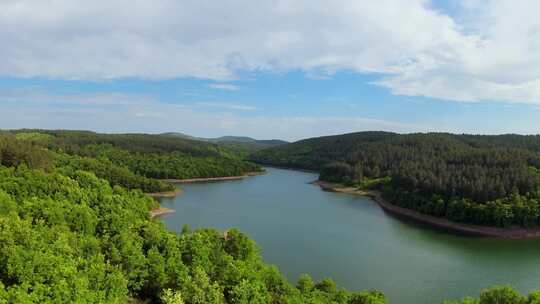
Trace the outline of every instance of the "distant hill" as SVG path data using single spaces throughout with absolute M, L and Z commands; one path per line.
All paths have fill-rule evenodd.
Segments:
M 247 142 L 251 143 L 253 142 L 257 142 L 257 140 L 249 137 L 237 136 L 221 136 L 223 137 L 213 138 L 209 138 L 205 140 L 207 140 L 215 142 L 225 142 L 223 141 L 232 142 Z
M 219 156 L 224 151 L 219 151 L 217 144 L 198 140 L 194 138 L 182 137 L 178 136 L 174 137 L 161 135 L 128 133 L 130 134 L 112 134 L 98 133 L 90 131 L 72 130 L 52 130 L 30 129 L 23 129 L 19 130 L 12 130 L 9 132 L 15 134 L 21 139 L 27 138 L 35 141 L 38 139 L 51 141 L 49 146 L 66 151 L 72 151 L 76 152 L 83 146 L 95 144 L 109 144 L 122 149 L 128 150 L 132 152 L 159 153 L 181 152 L 195 156 Z
M 191 136 L 184 133 L 178 132 L 166 132 L 159 135 L 182 137 L 180 138 L 190 139 L 220 143 L 221 142 L 227 142 L 250 143 L 256 143 L 268 145 L 281 145 L 289 143 L 289 142 L 282 140 L 277 139 L 263 140 L 258 140 L 250 137 L 242 136 L 223 136 L 215 138 L 208 138 Z
M 197 140 L 201 140 L 201 138 L 194 137 L 180 132 L 165 132 L 167 133 L 162 133 L 158 135 L 166 136 L 177 137 L 187 139 Z
M 179 132 L 167 132 L 159 135 L 166 136 L 175 137 L 192 140 L 196 140 L 216 144 L 219 146 L 225 147 L 230 150 L 234 152 L 241 157 L 245 157 L 254 152 L 264 149 L 275 147 L 282 145 L 288 144 L 289 142 L 281 140 L 276 139 L 266 140 L 258 140 L 250 137 L 240 136 L 225 136 L 214 138 L 208 138 L 196 137 L 192 136 Z
M 178 179 L 222 177 L 243 175 L 246 173 L 260 170 L 259 166 L 243 161 L 236 150 L 211 142 L 173 136 L 149 134 L 105 134 L 88 131 L 64 130 L 27 130 L 12 130 L 6 133 L 8 139 L 13 138 L 25 144 L 31 143 L 49 150 L 57 155 L 55 161 L 76 170 L 80 169 L 95 172 L 97 176 L 108 179 L 112 185 L 121 185 L 127 188 L 140 188 L 148 192 L 162 192 L 163 188 L 167 191 L 174 190 L 173 185 L 160 185 L 158 181 L 148 179 Z M 12 150 L 0 151 L 0 161 L 7 161 L 12 162 L 14 152 L 28 150 L 27 146 L 20 145 L 15 141 Z M 31 163 L 40 158 L 30 153 L 28 157 Z

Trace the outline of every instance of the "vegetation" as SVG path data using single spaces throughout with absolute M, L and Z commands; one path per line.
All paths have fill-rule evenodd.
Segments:
M 36 149 L 31 142 L 18 140 L 13 136 L 0 134 L 0 165 L 8 167 L 17 167 L 20 165 L 25 164 L 38 169 L 48 170 L 52 168 L 53 164 L 53 160 L 52 153 L 44 149 Z
M 124 166 L 136 173 L 150 178 L 167 179 L 206 178 L 212 177 L 235 176 L 243 175 L 249 172 L 262 170 L 258 165 L 246 162 L 234 157 L 194 156 L 180 152 L 162 153 L 149 153 L 131 152 L 116 148 L 110 145 L 88 145 L 79 151 L 80 154 L 96 158 L 104 158 L 109 160 L 118 165 Z
M 26 132 L 22 133 L 17 133 L 16 138 L 16 139 L 34 142 L 39 143 L 43 143 L 48 144 L 53 142 L 54 138 L 52 135 L 37 132 Z
M 243 175 L 250 172 L 263 170 L 260 166 L 245 161 L 237 157 L 238 153 L 215 144 L 168 135 L 128 134 L 100 134 L 86 131 L 46 130 L 18 130 L 12 132 L 22 145 L 35 145 L 56 152 L 56 161 L 63 166 L 94 172 L 98 177 L 106 179 L 113 185 L 119 185 L 132 189 L 141 189 L 146 192 L 153 192 L 170 191 L 173 186 L 153 179 L 175 179 L 219 177 Z
M 55 130 L 23 130 L 10 131 L 20 137 L 25 135 L 20 134 L 43 134 L 53 136 L 48 147 L 56 150 L 60 149 L 71 154 L 77 154 L 80 149 L 88 145 L 95 144 L 109 144 L 121 149 L 127 150 L 132 152 L 155 153 L 181 152 L 195 156 L 217 156 L 226 154 L 226 151 L 220 150 L 218 146 L 208 143 L 200 141 L 168 136 L 141 134 L 103 134 L 87 131 Z
M 249 137 L 229 136 L 224 136 L 216 138 L 202 138 L 194 137 L 181 133 L 163 133 L 163 135 L 183 138 L 202 141 L 213 143 L 230 151 L 234 154 L 242 158 L 246 157 L 250 154 L 256 151 L 289 143 L 281 140 L 257 140 Z
M 186 225 L 181 234 L 168 231 L 161 221 L 149 219 L 149 211 L 157 205 L 139 189 L 129 190 L 145 184 L 125 167 L 120 167 L 107 158 L 90 158 L 48 151 L 34 141 L 18 140 L 13 135 L 3 134 L 0 140 L 0 303 L 163 303 L 168 304 L 239 303 L 383 304 L 387 303 L 383 293 L 376 291 L 349 292 L 340 288 L 329 278 L 315 283 L 308 275 L 303 275 L 293 287 L 276 268 L 263 262 L 257 244 L 235 228 L 223 233 L 211 229 L 190 230 Z M 540 304 L 538 291 L 524 297 L 510 287 L 496 287 L 481 292 L 480 297 L 444 303 L 451 304 Z M 385 179 L 377 179 L 364 184 L 369 187 L 388 183 Z M 97 174 L 104 176 L 107 180 L 99 178 Z M 133 185 L 127 182 L 133 178 Z
M 234 228 L 224 234 L 212 229 L 190 230 L 186 227 L 180 235 L 167 231 L 162 222 L 149 219 L 149 210 L 157 204 L 138 190 L 131 190 L 118 186 L 111 186 L 108 182 L 81 168 L 86 165 L 98 172 L 92 159 L 63 155 L 53 165 L 51 153 L 47 153 L 39 146 L 11 138 L 2 138 L 2 151 L 9 151 L 0 168 L 0 303 L 122 303 L 135 300 L 148 300 L 154 303 L 371 303 L 386 303 L 384 296 L 378 291 L 352 293 L 339 288 L 329 279 L 314 283 L 308 276 L 303 276 L 295 287 L 289 284 L 276 268 L 262 262 L 259 249 L 253 241 Z M 35 155 L 43 155 L 43 160 L 37 160 Z M 5 164 L 17 164 L 8 168 Z
M 536 226 L 540 224 L 540 136 L 520 136 L 516 135 L 486 136 L 442 134 L 438 133 L 401 135 L 382 132 L 363 132 L 310 139 L 257 152 L 251 156 L 251 160 L 265 164 L 315 170 L 320 171 L 320 180 L 366 186 L 377 187 L 389 201 L 397 205 L 458 222 L 501 227 L 516 226 Z M 373 180 L 379 180 L 373 185 Z
M 139 189 L 146 193 L 166 192 L 175 190 L 175 186 L 167 182 L 139 175 L 134 173 L 125 166 L 117 165 L 107 158 L 103 157 L 98 158 L 82 157 L 74 155 L 60 154 L 56 154 L 56 165 L 59 171 L 68 176 L 73 176 L 76 171 L 86 171 L 94 173 L 98 177 L 107 180 L 111 186 L 121 186 L 128 189 Z
M 474 298 L 468 297 L 462 300 L 458 301 L 446 301 L 442 304 L 536 304 L 540 303 L 540 291 L 533 291 L 528 296 L 524 296 L 512 288 L 508 286 L 500 286 L 489 289 L 483 290 L 480 294 L 479 298 Z

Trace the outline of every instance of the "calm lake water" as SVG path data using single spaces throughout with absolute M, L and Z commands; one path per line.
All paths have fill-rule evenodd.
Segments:
M 237 227 L 257 241 L 267 262 L 274 264 L 294 283 L 303 272 L 309 274 L 315 279 L 331 277 L 341 286 L 351 290 L 378 289 L 384 292 L 392 304 L 407 304 L 440 303 L 443 299 L 460 298 L 466 295 L 477 295 L 480 289 L 496 284 L 510 284 L 524 292 L 540 287 L 540 240 L 504 240 L 458 236 L 401 221 L 387 214 L 373 201 L 364 197 L 326 192 L 308 183 L 318 178 L 315 174 L 281 169 L 267 168 L 267 174 L 249 178 L 245 180 L 181 185 L 185 193 L 173 199 L 162 199 L 162 206 L 177 210 L 174 214 L 166 215 L 163 219 L 171 230 L 180 231 L 184 223 L 193 227 L 212 227 L 222 230 L 232 227 Z

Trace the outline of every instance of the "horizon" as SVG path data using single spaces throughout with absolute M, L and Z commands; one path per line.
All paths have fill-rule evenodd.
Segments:
M 217 8 L 209 3 L 168 2 L 134 3 L 123 0 L 103 1 L 74 5 L 68 1 L 57 1 L 47 5 L 29 0 L 16 0 L 0 4 L 0 34 L 4 46 L 0 51 L 4 59 L 0 65 L 0 128 L 80 129 L 111 133 L 158 133 L 179 131 L 205 138 L 234 134 L 256 138 L 273 138 L 291 141 L 323 135 L 333 135 L 374 129 L 401 133 L 424 132 L 503 134 L 540 134 L 540 23 L 534 15 L 540 4 L 534 1 L 439 1 L 417 0 L 405 3 L 397 0 L 361 3 L 342 0 L 330 8 L 323 2 L 225 2 Z
M 278 138 L 258 138 L 247 136 L 240 134 L 235 135 L 231 134 L 220 135 L 215 137 L 204 137 L 179 131 L 169 131 L 157 133 L 139 132 L 102 132 L 85 129 L 50 129 L 28 128 L 20 128 L 18 129 L 0 129 L 0 131 L 8 132 L 23 131 L 63 131 L 86 132 L 90 132 L 98 134 L 121 135 L 160 135 L 177 134 L 182 138 L 181 136 L 185 136 L 184 139 L 204 141 L 205 140 L 211 140 L 220 139 L 228 137 L 252 139 L 258 141 L 271 141 L 275 140 L 290 143 L 311 139 L 337 136 L 360 133 L 375 132 L 382 132 L 403 135 L 426 134 L 444 134 L 453 135 L 484 136 L 540 136 L 540 134 L 529 134 L 507 133 L 488 134 L 480 133 L 464 133 L 442 132 L 398 132 L 378 130 L 369 130 L 355 131 L 344 133 L 321 135 L 303 138 L 291 141 Z

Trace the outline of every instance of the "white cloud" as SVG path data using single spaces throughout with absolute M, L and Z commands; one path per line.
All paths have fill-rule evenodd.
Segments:
M 111 93 L 72 94 L 57 94 L 45 93 L 43 88 L 30 89 L 24 88 L 19 89 L 5 90 L 0 90 L 0 102 L 7 106 L 10 104 L 31 104 L 35 106 L 57 104 L 91 107 L 116 106 L 131 106 L 151 103 L 156 101 L 152 97 L 148 96 L 113 92 Z
M 42 76 L 46 77 L 98 79 L 122 77 L 160 78 L 191 77 L 225 80 L 235 79 L 240 71 L 286 71 L 294 69 L 304 70 L 311 77 L 330 77 L 333 73 L 343 70 L 365 73 L 380 73 L 381 79 L 377 83 L 400 95 L 423 96 L 462 101 L 497 100 L 540 104 L 540 19 L 536 16 L 540 8 L 540 2 L 533 0 L 513 1 L 509 0 L 491 1 L 463 0 L 459 16 L 449 17 L 431 8 L 432 4 L 426 0 L 333 1 L 297 0 L 255 1 L 251 0 L 199 1 L 156 0 L 152 1 L 111 0 L 78 1 L 62 0 L 0 0 L 0 74 L 21 77 Z
M 218 137 L 224 135 L 240 135 L 263 139 L 278 138 L 289 140 L 295 140 L 311 137 L 369 130 L 379 130 L 403 133 L 436 131 L 462 133 L 517 133 L 528 134 L 540 132 L 540 124 L 533 118 L 540 106 L 529 106 L 532 113 L 522 119 L 511 108 L 521 108 L 514 105 L 501 103 L 499 106 L 511 112 L 508 117 L 484 118 L 480 131 L 476 119 L 469 119 L 460 115 L 442 115 L 432 119 L 424 119 L 419 123 L 409 121 L 417 121 L 414 117 L 390 118 L 397 116 L 381 114 L 378 118 L 366 115 L 273 115 L 260 111 L 249 112 L 247 116 L 243 105 L 213 102 L 204 105 L 191 103 L 183 104 L 172 104 L 163 102 L 148 96 L 139 96 L 114 92 L 72 95 L 50 95 L 44 91 L 34 90 L 29 94 L 24 90 L 19 90 L 19 97 L 12 91 L 6 100 L 7 92 L 0 91 L 0 129 L 31 128 L 58 129 L 83 129 L 101 132 L 141 132 L 156 133 L 176 131 L 202 137 Z M 482 105 L 462 104 L 473 111 L 470 116 L 475 117 Z
M 371 118 L 334 116 L 330 117 L 302 116 L 283 116 L 279 117 L 263 115 L 248 116 L 240 115 L 230 110 L 251 110 L 251 107 L 236 104 L 220 103 L 200 103 L 192 105 L 184 105 L 170 104 L 139 96 L 136 102 L 101 102 L 102 100 L 113 101 L 122 96 L 123 100 L 130 100 L 131 95 L 115 93 L 108 93 L 71 96 L 40 94 L 36 90 L 29 99 L 28 94 L 21 92 L 18 98 L 13 92 L 7 101 L 0 91 L 0 101 L 2 105 L 0 113 L 0 129 L 33 128 L 56 129 L 83 129 L 104 132 L 143 132 L 156 133 L 178 131 L 197 136 L 208 137 L 236 134 L 258 138 L 278 138 L 292 140 L 310 137 L 375 129 L 400 132 L 407 132 L 425 130 L 422 126 Z M 207 106 L 227 111 L 211 113 L 204 111 Z M 99 107 L 91 105 L 100 103 Z M 57 102 L 58 98 L 64 102 Z
M 235 91 L 239 89 L 238 86 L 230 84 L 222 83 L 215 83 L 209 85 L 210 88 L 215 89 L 229 91 Z
M 249 111 L 256 110 L 257 108 L 250 106 L 241 104 L 237 104 L 225 102 L 196 102 L 194 106 L 203 107 L 215 108 L 229 110 L 234 110 Z

